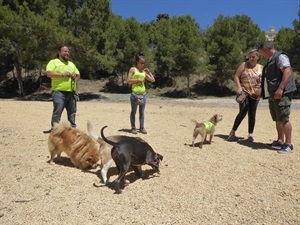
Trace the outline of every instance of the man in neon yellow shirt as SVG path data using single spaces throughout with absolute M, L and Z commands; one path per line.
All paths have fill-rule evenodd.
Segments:
M 55 59 L 50 60 L 46 67 L 47 76 L 51 78 L 51 82 L 53 103 L 53 110 L 51 122 L 51 129 L 48 131 L 44 131 L 44 133 L 49 133 L 52 129 L 55 124 L 60 122 L 62 113 L 65 107 L 66 108 L 68 121 L 69 121 L 72 127 L 76 127 L 75 118 L 77 109 L 77 105 L 75 96 L 76 84 L 76 80 L 80 78 L 80 74 L 79 71 L 73 62 L 69 61 L 70 50 L 66 45 L 59 47 L 57 55 Z

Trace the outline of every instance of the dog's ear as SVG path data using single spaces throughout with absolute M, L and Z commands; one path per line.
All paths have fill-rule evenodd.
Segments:
M 86 159 L 87 162 L 91 162 L 93 158 L 91 156 Z
M 159 159 L 162 161 L 164 157 L 161 155 L 159 155 Z
M 216 114 L 214 114 L 212 118 L 212 122 L 216 123 L 217 121 L 218 115 Z
M 94 164 L 97 159 L 97 157 L 93 157 L 91 156 L 86 159 L 82 161 L 86 163 L 87 163 L 91 165 L 92 164 Z

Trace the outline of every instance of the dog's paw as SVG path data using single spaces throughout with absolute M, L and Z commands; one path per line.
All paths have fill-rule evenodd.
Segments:
M 92 169 L 97 169 L 95 168 L 100 167 L 100 164 L 97 163 L 92 165 L 91 166 Z
M 63 162 L 63 159 L 60 157 L 56 157 L 56 159 L 55 160 L 59 162 Z
M 143 172 L 139 172 L 141 173 L 136 174 L 138 178 L 145 179 L 146 177 L 145 173 Z
M 126 179 L 124 179 L 124 184 L 126 185 L 130 184 L 130 181 Z
M 116 194 L 121 194 L 122 192 L 121 188 L 120 190 L 116 190 L 115 193 Z
M 50 165 L 54 165 L 55 164 L 54 161 L 48 161 L 48 162 Z

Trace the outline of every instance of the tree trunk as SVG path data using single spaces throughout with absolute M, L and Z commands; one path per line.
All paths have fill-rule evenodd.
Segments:
M 124 79 L 124 74 L 122 72 L 121 74 L 122 86 L 125 86 Z
M 39 78 L 38 76 L 39 84 L 39 89 L 42 85 L 42 78 L 41 80 L 42 76 L 42 66 L 43 66 L 41 63 L 39 70 Z
M 190 89 L 190 76 L 188 73 L 187 78 L 187 82 L 188 96 L 190 97 L 191 96 Z
M 22 77 L 22 69 L 19 63 L 17 62 L 15 62 L 15 66 L 17 74 L 18 88 L 19 88 L 18 93 L 22 96 L 24 96 L 24 89 Z

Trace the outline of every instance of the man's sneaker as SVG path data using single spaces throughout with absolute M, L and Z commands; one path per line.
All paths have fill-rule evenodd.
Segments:
M 131 131 L 132 134 L 137 134 L 137 132 L 136 128 L 132 128 Z
M 276 151 L 281 154 L 293 153 L 294 152 L 293 145 L 285 144 L 283 144 L 280 150 Z
M 140 128 L 140 132 L 143 134 L 147 134 L 147 130 L 146 132 L 145 128 Z
M 275 140 L 277 141 L 273 141 L 271 144 L 272 147 L 278 147 L 282 148 L 284 145 L 284 143 L 279 142 L 281 141 Z

